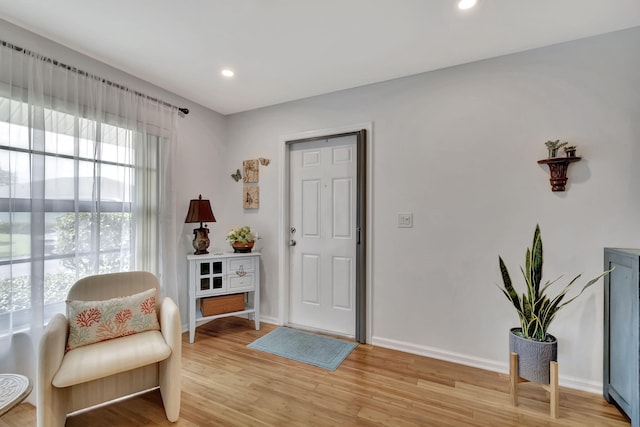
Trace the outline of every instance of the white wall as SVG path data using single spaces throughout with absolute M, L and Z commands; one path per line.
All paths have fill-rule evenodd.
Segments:
M 562 274 L 595 276 L 602 270 L 604 246 L 640 247 L 640 167 L 636 167 L 640 159 L 640 28 L 516 54 L 229 116 L 227 121 L 226 172 L 231 173 L 245 159 L 271 157 L 272 165 L 260 169 L 260 210 L 242 211 L 239 184 L 225 178 L 220 186 L 225 200 L 216 210 L 220 228 L 243 222 L 257 228 L 263 238 L 263 314 L 278 319 L 278 246 L 279 138 L 283 135 L 373 121 L 373 137 L 370 148 L 373 177 L 373 251 L 372 255 L 373 343 L 506 371 L 508 356 L 508 329 L 518 325 L 516 313 L 495 286 L 501 280 L 497 264 L 498 253 L 502 255 L 516 280 L 536 224 L 540 223 L 546 254 L 545 277 L 550 279 Z M 562 384 L 600 392 L 602 380 L 603 289 L 601 283 L 559 314 L 550 330 L 559 340 L 559 363 Z M 548 168 L 535 162 L 547 156 L 545 140 L 563 139 L 577 145 L 582 161 L 570 166 L 567 192 L 551 193 Z M 414 229 L 397 229 L 397 212 L 414 212 Z
M 185 255 L 193 252 L 191 244 L 193 224 L 183 224 L 191 198 L 197 198 L 200 193 L 206 198 L 211 198 L 215 214 L 215 203 L 221 180 L 221 171 L 226 170 L 224 160 L 226 147 L 222 143 L 224 137 L 225 117 L 208 109 L 102 63 L 4 21 L 0 20 L 0 40 L 5 41 L 58 60 L 81 69 L 180 107 L 188 107 L 190 114 L 178 120 L 179 131 L 178 154 L 176 161 L 176 209 L 178 253 L 177 266 L 180 311 L 185 325 L 187 317 L 187 288 L 186 284 L 187 270 Z M 21 334 L 14 336 L 10 351 L 0 351 L 0 372 L 22 372 L 34 379 L 34 350 L 38 346 L 30 342 L 28 335 Z

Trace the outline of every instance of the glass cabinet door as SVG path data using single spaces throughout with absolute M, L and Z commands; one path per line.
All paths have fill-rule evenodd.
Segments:
M 197 290 L 197 294 L 200 295 L 215 293 L 218 291 L 224 291 L 224 285 L 223 274 L 224 272 L 223 261 L 202 261 L 197 263 L 196 270 L 197 278 L 196 282 Z

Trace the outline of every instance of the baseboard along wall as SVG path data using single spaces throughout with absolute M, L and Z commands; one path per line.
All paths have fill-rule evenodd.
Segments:
M 464 354 L 446 351 L 440 349 L 384 338 L 374 336 L 372 339 L 372 345 L 437 359 L 496 372 L 508 375 L 509 367 L 507 362 L 502 362 L 470 356 Z M 602 394 L 603 390 L 603 386 L 602 382 L 590 381 L 569 376 L 559 375 L 559 385 L 566 387 L 596 394 Z M 562 366 L 559 366 L 561 374 Z M 505 354 L 505 361 L 508 355 Z

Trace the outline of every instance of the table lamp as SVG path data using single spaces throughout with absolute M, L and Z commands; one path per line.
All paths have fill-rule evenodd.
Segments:
M 191 199 L 189 209 L 184 223 L 200 223 L 200 227 L 195 229 L 194 228 L 194 233 L 193 245 L 196 255 L 203 254 L 208 254 L 207 248 L 209 247 L 210 241 L 208 236 L 209 230 L 206 226 L 204 228 L 202 222 L 217 222 L 213 214 L 209 200 L 203 199 L 201 194 L 198 199 Z

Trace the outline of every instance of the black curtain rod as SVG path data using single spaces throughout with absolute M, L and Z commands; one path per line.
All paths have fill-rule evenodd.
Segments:
M 177 109 L 181 113 L 185 115 L 189 114 L 189 109 L 187 108 L 175 106 L 169 103 L 131 89 L 119 84 L 100 77 L 79 69 L 73 66 L 70 66 L 53 59 L 12 44 L 5 41 L 0 40 L 0 44 L 3 46 L 28 55 L 33 56 L 55 65 L 84 76 L 95 79 L 101 82 L 122 90 L 128 91 L 152 101 L 158 102 L 166 106 Z

